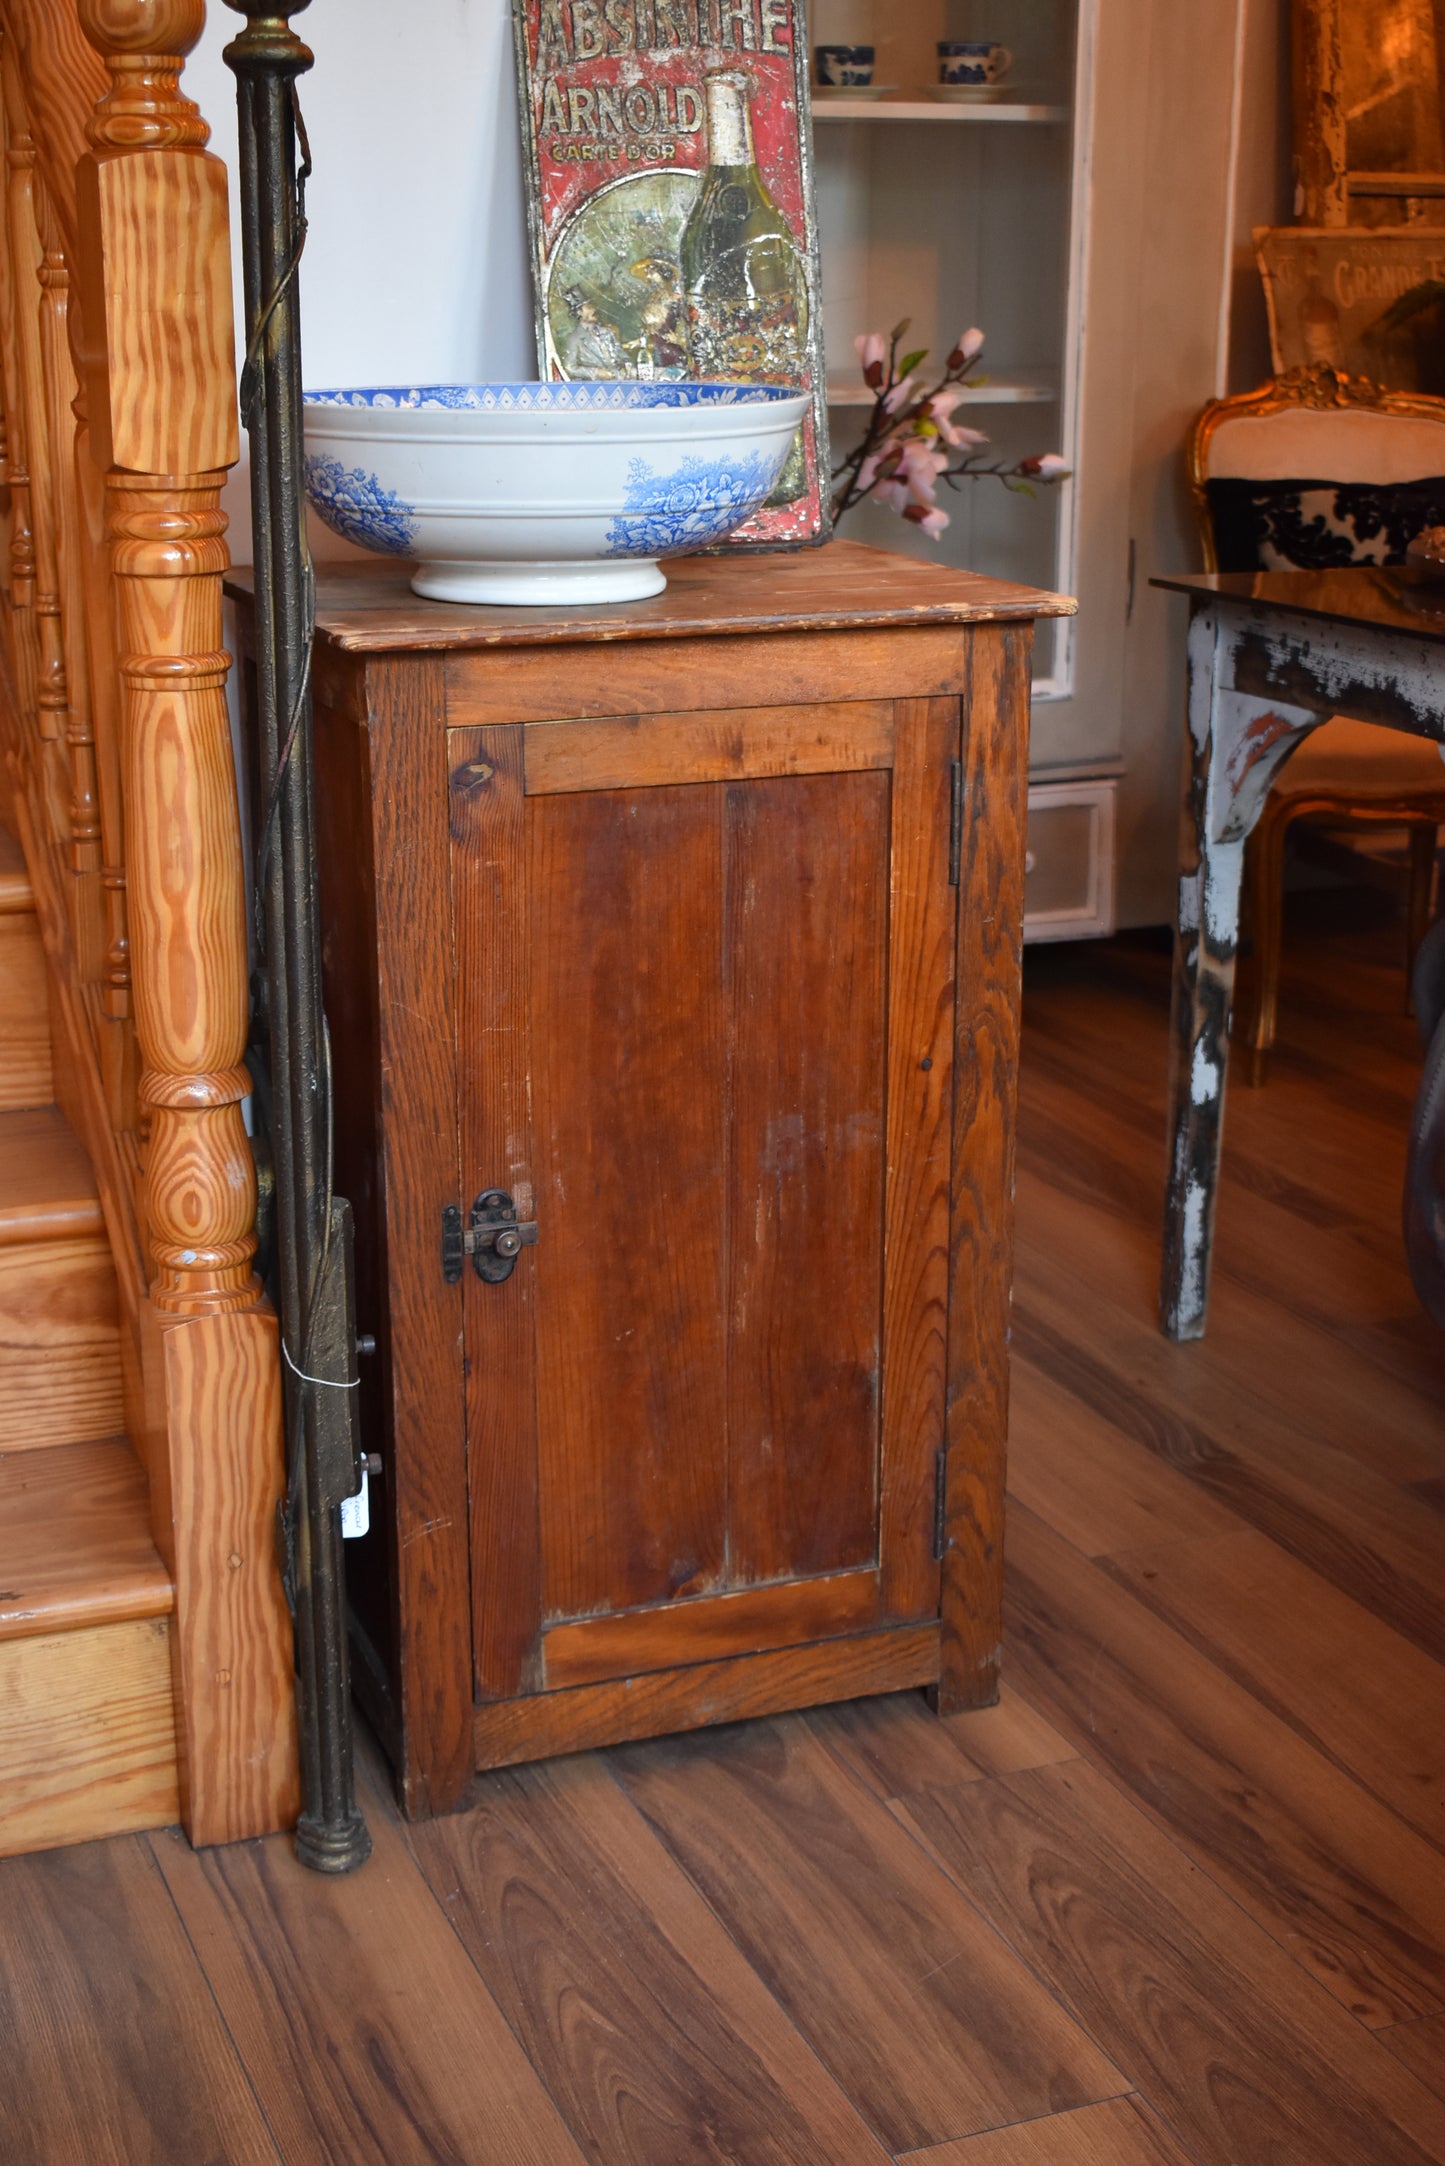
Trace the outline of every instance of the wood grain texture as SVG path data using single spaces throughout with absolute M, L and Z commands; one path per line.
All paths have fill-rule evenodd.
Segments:
M 1010 1495 L 1021 1500 L 1086 1556 L 1163 1539 L 1191 1539 L 1236 1529 L 1241 1521 L 1194 1480 L 1132 1439 L 1095 1404 L 1068 1391 L 1044 1368 L 1020 1357 L 1016 1344 L 1011 1370 L 1008 1484 Z
M 172 1607 L 172 1582 L 151 1538 L 147 1485 L 140 1465 L 127 1440 L 115 1440 L 0 1456 L 0 1640 L 165 1615 Z
M 34 1109 L 0 1112 L 0 1248 L 31 1241 L 103 1234 L 106 1228 L 91 1168 L 69 1124 L 55 1106 L 49 1105 Z
M 1445 1669 L 1253 1530 L 1204 1542 L 1129 1553 L 1110 1560 L 1110 1570 L 1160 1616 L 1173 1624 L 1290 1724 L 1434 1844 L 1445 1847 L 1445 1737 L 1436 1715 L 1445 1698 Z
M 910 2149 L 1111 2095 L 1124 2087 L 1113 2068 L 900 1829 L 884 1805 L 848 1775 L 797 1717 L 714 1736 L 672 1740 L 611 1755 L 616 1777 L 699 1888 L 758 1973 L 891 2152 Z
M 1445 2006 L 1445 1880 L 1436 1853 L 1371 1795 L 1117 1585 L 1022 1510 L 1011 1508 L 1008 1618 L 1011 1671 L 1022 1690 L 1097 1765 L 1103 1766 L 1251 1915 L 1360 2020 L 1373 2028 Z
M 855 1570 L 622 1612 L 549 1628 L 543 1639 L 545 1685 L 549 1691 L 753 1652 L 763 1647 L 781 1648 L 864 1630 L 880 1621 L 880 1586 L 876 1570 Z
M 990 1703 L 998 1694 L 1004 1486 L 1012 1268 L 1015 1103 L 1017 1089 L 1031 632 L 1028 628 L 983 631 L 971 645 L 963 714 L 963 821 L 959 884 L 948 1377 L 947 1480 L 942 1588 L 942 1664 L 938 1695 L 940 1713 Z
M 532 1132 L 529 889 L 521 730 L 449 732 L 452 917 L 457 976 L 468 1042 L 486 1049 L 484 1074 L 463 1077 L 460 1097 L 463 1214 L 477 1193 L 495 1186 L 513 1195 L 524 1219 L 536 1211 Z M 525 1252 L 509 1282 L 493 1286 L 464 1273 L 472 1614 L 476 1691 L 480 1698 L 506 1698 L 539 1686 L 543 1572 L 538 1490 L 537 1272 Z
M 1164 2125 L 1137 2098 L 1128 2097 L 1104 2102 L 901 2157 L 898 2166 L 1191 2166 L 1191 2160 Z
M 882 774 L 828 774 L 730 785 L 725 796 L 723 966 L 728 1052 L 718 1144 L 724 1161 L 727 1580 L 733 1586 L 857 1567 L 877 1560 L 882 1346 L 886 1083 L 888 1052 L 890 789 Z
M 582 2155 L 426 1885 L 384 1803 L 363 1779 L 361 1793 L 374 1846 L 366 1873 L 339 1879 L 309 1875 L 280 1839 L 196 1854 L 179 1835 L 156 1837 L 151 1847 L 282 2156 L 352 2166 L 424 2166 L 483 2155 L 509 2166 L 576 2166 Z
M 376 665 L 368 695 L 387 726 L 370 730 L 371 858 L 374 869 L 378 1053 L 391 1343 L 406 1354 L 383 1372 L 391 1401 L 387 1537 L 394 1565 L 391 1599 L 402 1622 L 397 1658 L 406 1761 L 400 1773 L 410 1810 L 443 1812 L 457 1803 L 471 1777 L 473 1678 L 469 1581 L 462 1289 L 445 1286 L 440 1261 L 440 1213 L 445 1203 L 471 1204 L 459 1163 L 457 1064 L 448 868 L 448 773 L 441 665 L 426 659 Z
M 772 2166 L 884 2166 L 887 2155 L 805 2044 L 706 1904 L 596 1762 L 574 1760 L 487 1779 L 471 1813 L 410 1831 L 423 1869 L 492 1994 L 591 2159 L 628 2161 L 630 2166 L 718 2166 L 738 2158 Z
M 622 717 L 606 721 L 529 725 L 525 732 L 526 791 L 529 796 L 592 789 L 628 788 L 890 767 L 893 763 L 893 710 L 890 702 L 856 700 L 792 708 L 716 709 L 701 713 Z
M 1381 2043 L 1389 2048 L 1423 2083 L 1440 2097 L 1445 2098 L 1445 2016 L 1438 2015 L 1395 2025 L 1378 2033 Z
M 695 636 L 608 646 L 605 671 L 596 668 L 596 648 L 527 645 L 522 627 L 520 644 L 508 643 L 496 653 L 470 651 L 446 656 L 450 725 L 553 724 L 559 717 L 628 720 L 645 715 L 705 709 L 719 697 L 731 708 L 808 707 L 820 698 L 866 703 L 886 702 L 905 694 L 918 697 L 956 695 L 966 679 L 966 630 L 938 628 L 909 632 L 900 677 L 900 642 L 887 630 L 825 632 L 816 630 L 735 631 L 722 642 L 716 636 Z
M 143 1844 L 126 1841 L 7 1864 L 7 1962 L 0 1983 L 0 2017 L 7 2041 L 7 2081 L 0 2089 L 0 2147 L 13 2166 L 76 2166 L 101 2159 L 125 2166 L 149 2158 L 221 2162 L 229 2166 L 277 2166 L 279 2156 L 180 1921 Z M 65 2065 L 65 2081 L 52 2080 L 58 2063 Z M 73 2051 L 77 2035 L 87 2040 L 83 2054 Z
M 919 1790 L 1074 1758 L 1075 1748 L 1005 1686 L 998 1705 L 942 1718 L 933 1713 L 919 1694 L 852 1701 L 820 1710 L 812 1719 L 812 1728 L 845 1767 L 885 1802 Z
M 325 640 L 351 652 L 595 643 L 618 647 L 637 642 L 786 631 L 823 632 L 845 627 L 907 629 L 1071 615 L 1077 606 L 1067 598 L 842 540 L 820 549 L 758 558 L 693 557 L 670 564 L 666 590 L 647 602 L 599 608 L 593 616 L 573 608 L 530 609 L 524 617 L 507 608 L 443 605 L 418 600 L 401 569 L 360 563 L 326 567 L 318 584 L 318 630 Z M 236 591 L 245 592 L 248 574 L 235 574 Z M 454 720 L 481 721 L 483 716 L 457 715 Z
M 893 1627 L 800 1648 L 775 1651 L 477 1707 L 474 1726 L 476 1766 L 483 1770 L 682 1729 L 733 1721 L 870 1694 L 894 1692 L 935 1681 L 938 1667 L 938 1627 Z
M 178 1816 L 178 1792 L 168 1624 L 165 1618 L 150 1618 L 0 1641 L 0 1856 L 47 1849 L 167 1824 Z
M 946 1434 L 951 1155 L 954 1088 L 957 916 L 951 878 L 953 765 L 960 753 L 960 714 L 956 701 L 899 702 L 891 815 L 886 1123 L 887 1191 L 883 1259 L 883 1385 L 879 1546 L 888 1616 L 919 1617 L 938 1613 L 940 1574 L 934 1552 L 937 1469 Z
M 125 1428 L 116 1288 L 109 1247 L 104 1238 L 93 1235 L 0 1248 L 0 1451 L 21 1451 L 113 1437 Z
M 542 1248 L 538 1248 L 537 1373 L 544 1618 L 558 1620 L 720 1589 L 726 1582 L 725 1230 L 721 1206 L 727 1031 L 720 966 L 723 949 L 722 790 L 712 785 L 538 799 L 529 811 L 534 1172 Z
M 47 984 L 44 952 L 34 915 L 8 914 L 0 917 L 0 1111 L 48 1106 L 53 1092 Z
M 148 1455 L 160 1547 L 176 1586 L 172 1641 L 182 1813 L 189 1838 L 196 1844 L 236 1841 L 293 1825 L 300 1805 L 292 1635 L 276 1557 L 276 1513 L 285 1486 L 278 1325 L 269 1307 L 222 1317 L 173 1320 L 152 1309 L 148 1323 L 147 1372 L 154 1399 Z
M 1429 2094 L 1097 1771 L 1077 1761 L 1058 1766 L 922 1794 L 894 1807 L 981 1910 L 1187 2145 L 1203 2159 L 1253 2166 L 1275 2159 L 1308 2159 L 1312 2166 L 1427 2166 L 1445 2143 L 1445 2106 Z

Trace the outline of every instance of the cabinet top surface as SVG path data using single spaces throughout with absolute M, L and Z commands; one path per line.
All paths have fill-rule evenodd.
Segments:
M 364 653 L 445 651 L 585 642 L 621 642 L 745 634 L 1001 622 L 1075 614 L 1071 598 L 836 540 L 817 550 L 788 554 L 680 559 L 668 564 L 666 591 L 644 602 L 563 609 L 449 605 L 425 600 L 412 594 L 406 566 L 362 561 L 317 568 L 317 640 L 343 652 Z M 227 592 L 243 602 L 253 594 L 253 573 L 242 567 L 227 579 Z

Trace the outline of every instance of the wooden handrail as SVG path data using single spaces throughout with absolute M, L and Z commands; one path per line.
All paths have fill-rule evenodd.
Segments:
M 0 342 L 11 509 L 10 642 L 19 735 L 10 756 L 80 1115 L 106 1209 L 128 1336 L 127 1419 L 148 1466 L 156 1539 L 176 1583 L 172 1634 L 182 1806 L 193 1841 L 223 1840 L 286 1824 L 296 1813 L 296 1768 L 290 1637 L 273 1547 L 282 1466 L 278 1330 L 255 1273 L 255 1172 L 244 1123 L 247 966 L 243 860 L 222 646 L 221 581 L 229 562 L 219 493 L 238 452 L 226 176 L 179 75 L 204 25 L 203 0 L 0 0 L 6 164 Z

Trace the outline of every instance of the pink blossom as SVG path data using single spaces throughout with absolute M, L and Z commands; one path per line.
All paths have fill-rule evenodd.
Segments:
M 855 346 L 859 356 L 865 382 L 875 390 L 882 386 L 888 345 L 881 334 L 874 332 L 855 338 Z
M 924 509 L 921 505 L 911 504 L 904 509 L 903 516 L 916 525 L 932 539 L 937 539 L 950 524 L 950 515 L 940 508 Z
M 929 399 L 928 409 L 944 441 L 953 447 L 971 449 L 989 440 L 981 431 L 952 423 L 950 417 L 965 395 L 963 388 L 956 386 L 944 386 Z
M 949 367 L 957 370 L 976 359 L 985 342 L 985 335 L 982 330 L 975 327 L 967 330 L 962 334 L 949 357 Z
M 870 454 L 862 461 L 857 478 L 857 487 L 860 493 L 866 493 L 878 477 L 881 462 L 878 454 Z
M 907 485 L 901 481 L 881 481 L 875 491 L 875 498 L 899 514 L 904 514 L 911 498 Z
M 884 401 L 884 410 L 889 413 L 896 413 L 912 399 L 917 386 L 917 374 L 911 374 L 898 382 L 888 393 Z
M 903 472 L 915 494 L 932 503 L 935 491 L 936 477 L 947 467 L 947 455 L 933 447 L 925 438 L 915 436 L 907 439 L 901 448 L 901 461 Z
M 1019 470 L 1022 475 L 1046 481 L 1052 481 L 1066 476 L 1070 471 L 1067 461 L 1057 453 L 1031 457 L 1021 462 Z

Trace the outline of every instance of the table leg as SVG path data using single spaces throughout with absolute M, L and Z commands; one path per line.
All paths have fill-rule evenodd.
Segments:
M 1170 1152 L 1161 1279 L 1161 1319 L 1164 1332 L 1175 1341 L 1201 1337 L 1204 1330 L 1223 1119 L 1229 1031 L 1239 930 L 1244 838 L 1219 841 L 1217 811 L 1221 788 L 1214 721 L 1220 648 L 1213 611 L 1204 610 L 1192 619 L 1189 643 L 1189 767 L 1184 810 L 1173 980 L 1169 1101 Z

